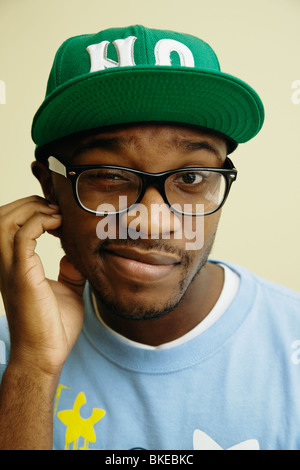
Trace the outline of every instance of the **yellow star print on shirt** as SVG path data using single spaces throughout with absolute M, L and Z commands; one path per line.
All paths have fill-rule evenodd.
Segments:
M 80 450 L 87 450 L 89 441 L 90 442 L 96 443 L 96 435 L 94 429 L 94 425 L 103 418 L 106 412 L 102 409 L 93 409 L 92 415 L 86 419 L 81 417 L 80 413 L 80 409 L 86 402 L 85 393 L 81 392 L 77 395 L 72 410 L 64 410 L 57 413 L 57 417 L 67 426 L 65 438 L 65 450 L 69 450 L 72 443 L 73 443 L 73 450 L 78 450 L 80 436 L 84 439 L 84 446 Z

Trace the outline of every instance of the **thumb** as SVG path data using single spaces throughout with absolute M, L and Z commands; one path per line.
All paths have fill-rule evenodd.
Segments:
M 58 281 L 62 283 L 68 287 L 72 290 L 78 295 L 82 296 L 86 280 L 83 276 L 73 265 L 65 255 L 60 262 L 60 270 L 58 278 Z

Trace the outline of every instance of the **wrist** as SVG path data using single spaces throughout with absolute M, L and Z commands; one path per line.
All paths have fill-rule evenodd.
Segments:
M 59 377 L 49 375 L 33 368 L 27 369 L 19 364 L 11 362 L 7 366 L 2 378 L 0 393 L 0 450 L 42 450 L 51 449 L 53 440 L 53 409 L 56 390 Z
M 49 357 L 39 350 L 32 350 L 24 345 L 16 347 L 12 342 L 8 366 L 9 368 L 19 374 L 25 374 L 29 377 L 47 382 L 58 381 L 65 361 L 58 359 L 53 359 L 50 353 Z
M 29 361 L 25 361 L 18 359 L 11 358 L 8 363 L 5 371 L 3 375 L 3 380 L 8 380 L 16 383 L 20 381 L 23 381 L 31 385 L 40 389 L 43 393 L 46 392 L 51 396 L 51 394 L 55 394 L 62 368 L 53 369 L 51 372 L 47 370 L 42 368 L 38 365 L 34 364 Z

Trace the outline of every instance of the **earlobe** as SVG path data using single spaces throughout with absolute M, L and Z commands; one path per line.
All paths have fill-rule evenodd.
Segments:
M 57 200 L 56 199 L 53 185 L 50 172 L 47 165 L 43 163 L 36 161 L 34 161 L 31 165 L 31 169 L 33 174 L 38 180 L 42 188 L 45 197 L 48 201 L 52 203 L 57 204 Z

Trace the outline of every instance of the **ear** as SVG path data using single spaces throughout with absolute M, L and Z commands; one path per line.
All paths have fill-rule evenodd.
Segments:
M 57 204 L 57 199 L 56 199 L 50 171 L 47 165 L 38 161 L 34 161 L 31 165 L 31 169 L 34 176 L 37 178 L 41 185 L 45 198 L 50 202 L 54 204 Z

